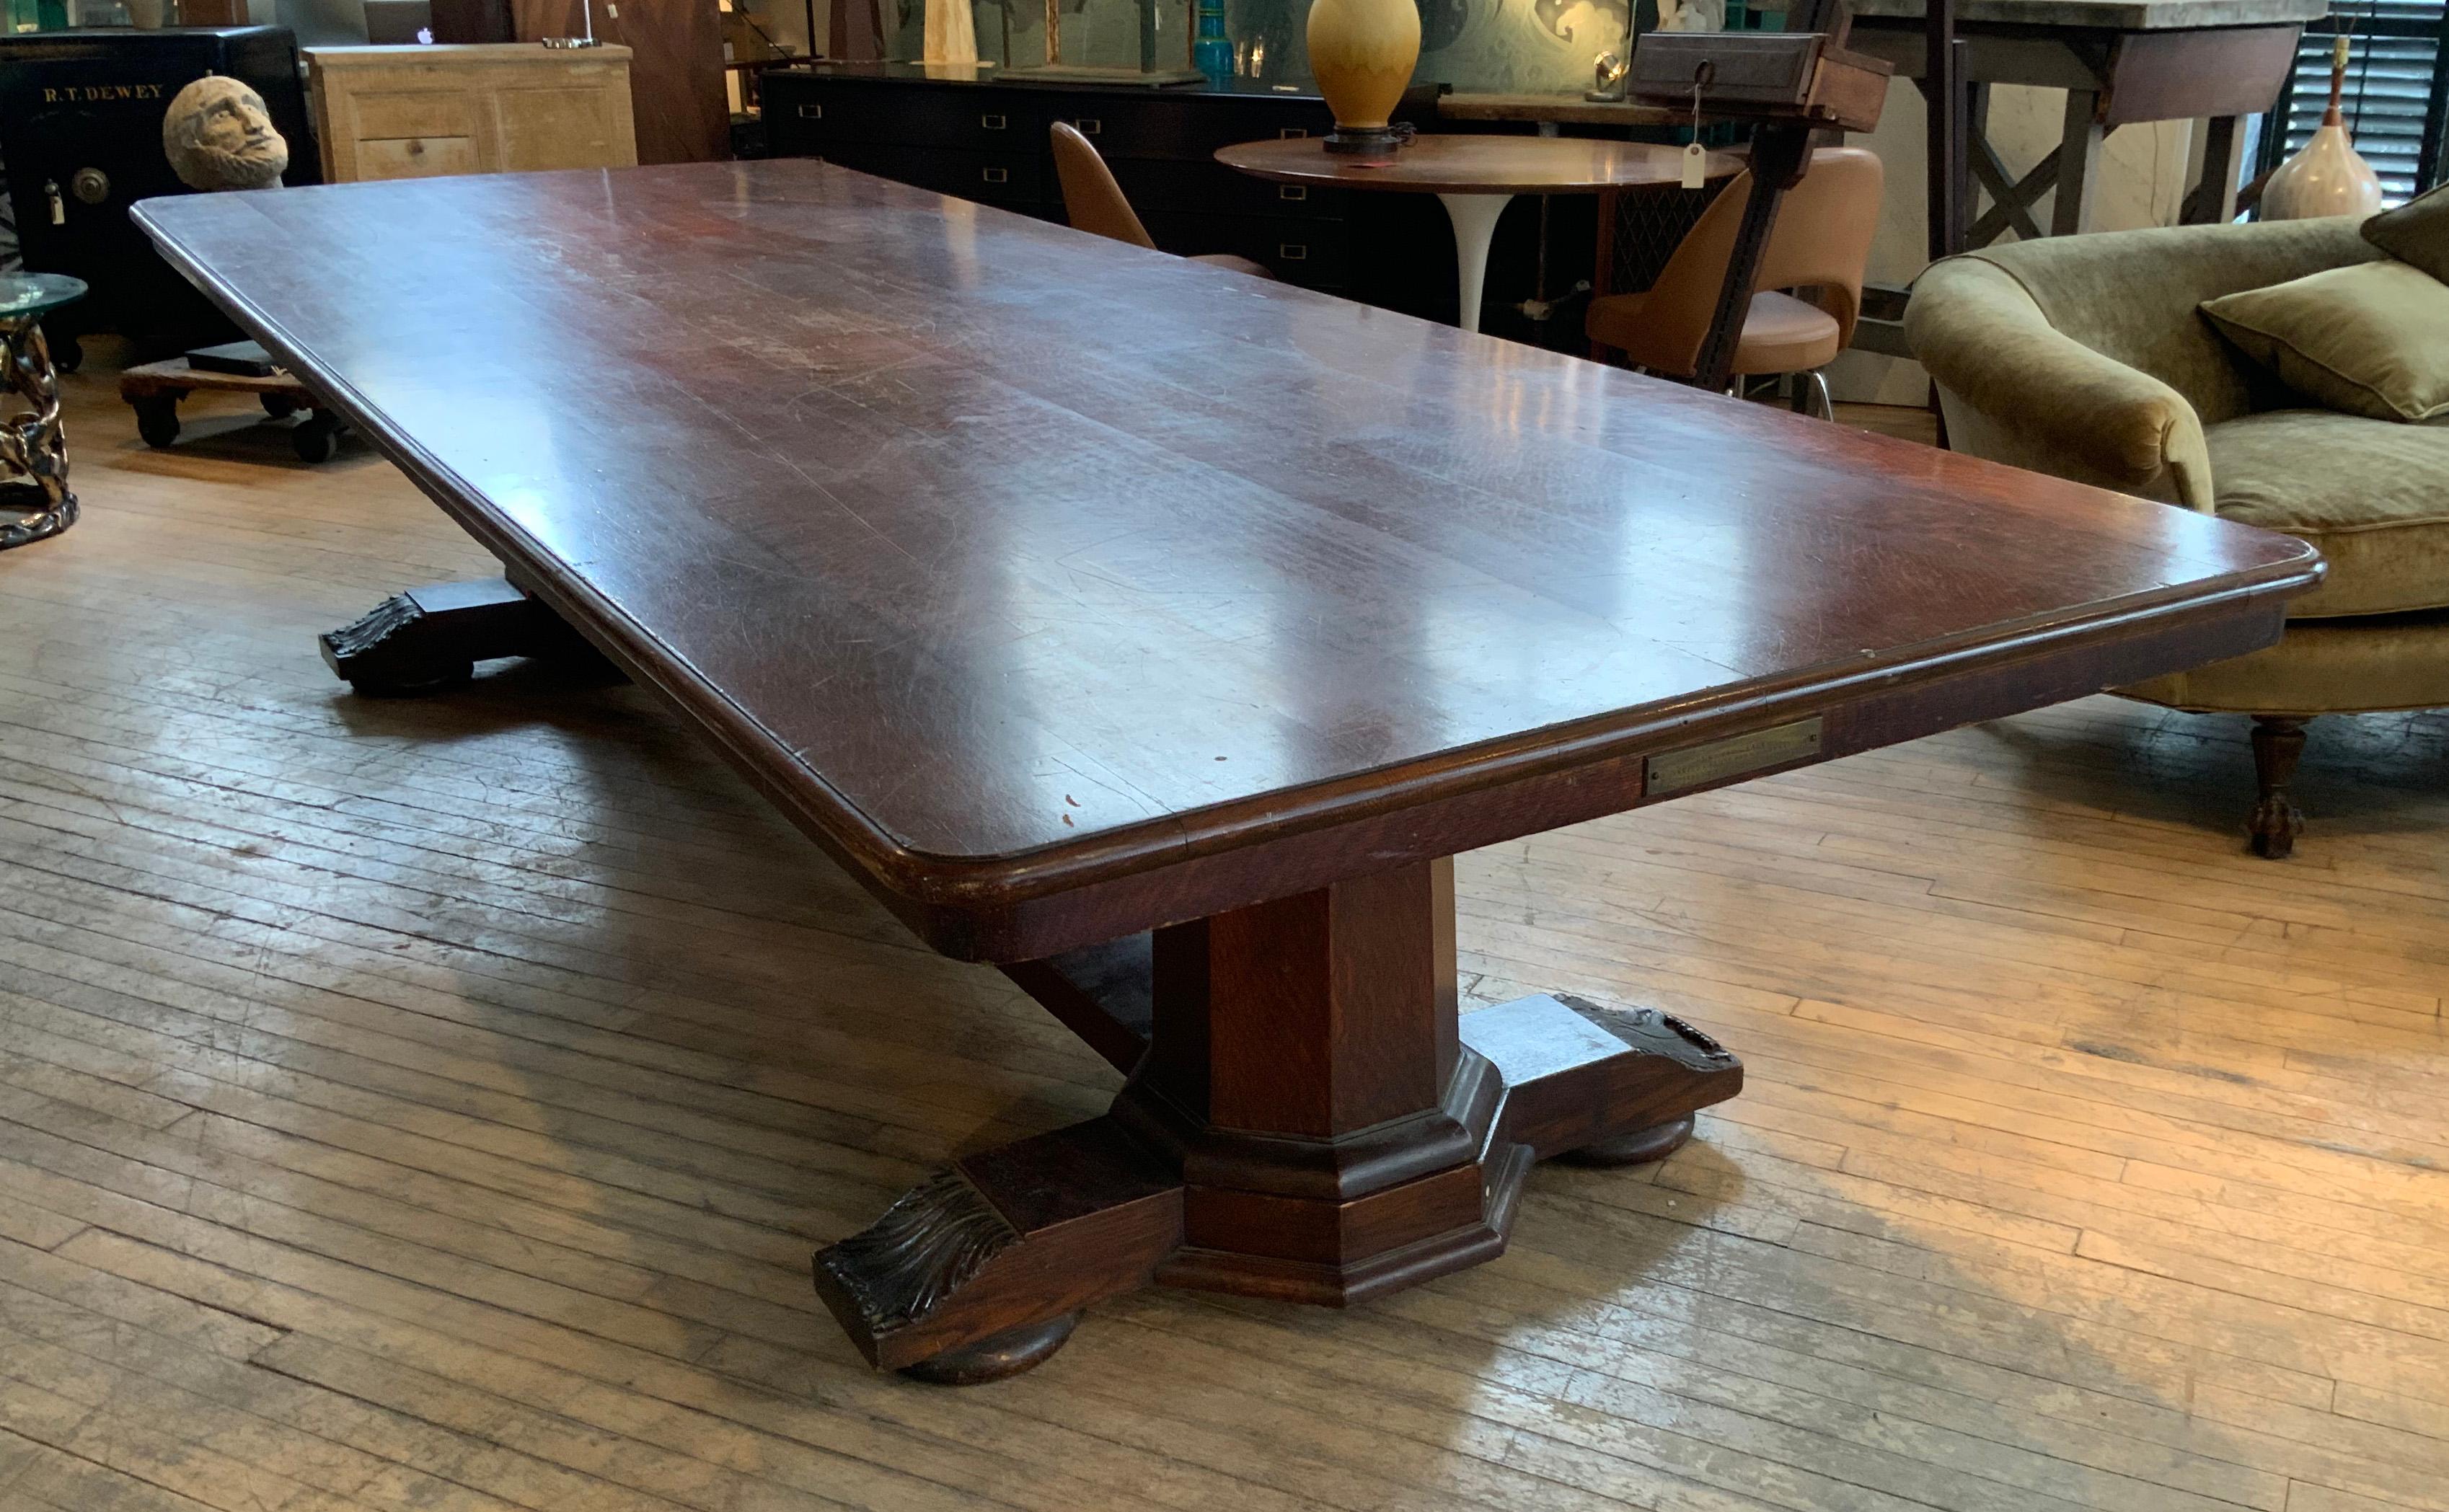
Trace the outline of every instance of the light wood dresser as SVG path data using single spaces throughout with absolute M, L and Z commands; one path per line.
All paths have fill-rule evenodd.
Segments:
M 637 157 L 629 84 L 630 48 L 614 46 L 558 50 L 531 44 L 309 48 L 310 84 L 326 181 L 340 182 L 562 168 L 635 165 Z

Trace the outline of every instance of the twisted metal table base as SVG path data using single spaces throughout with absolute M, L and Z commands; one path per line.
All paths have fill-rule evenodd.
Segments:
M 0 325 L 0 385 L 31 410 L 0 420 L 0 469 L 18 475 L 0 484 L 0 514 L 15 513 L 19 518 L 0 520 L 0 550 L 58 535 L 78 519 L 78 503 L 67 488 L 68 468 L 58 394 L 58 380 L 38 320 L 24 319 Z

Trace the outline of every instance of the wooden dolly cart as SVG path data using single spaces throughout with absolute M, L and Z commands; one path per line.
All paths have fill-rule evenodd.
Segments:
M 245 392 L 257 395 L 266 414 L 278 420 L 305 410 L 307 417 L 289 431 L 292 445 L 300 460 L 315 465 L 332 459 L 346 423 L 337 412 L 321 404 L 291 373 L 274 364 L 261 345 L 244 340 L 132 368 L 122 374 L 119 394 L 134 410 L 140 437 L 152 449 L 168 449 L 183 430 L 177 407 L 189 393 L 201 391 Z M 196 365 L 200 356 L 209 365 Z

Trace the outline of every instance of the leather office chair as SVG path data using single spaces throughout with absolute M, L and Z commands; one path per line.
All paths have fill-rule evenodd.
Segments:
M 1074 228 L 1151 250 L 1157 248 L 1100 155 L 1085 136 L 1067 123 L 1055 122 L 1049 130 L 1070 224 Z M 1273 274 L 1261 263 L 1230 254 L 1202 254 L 1190 259 L 1272 280 Z
M 1802 181 L 1784 198 L 1729 372 L 1736 377 L 1790 373 L 1806 375 L 1825 415 L 1833 412 L 1822 369 L 1848 345 L 1860 313 L 1861 286 L 1881 204 L 1882 170 L 1879 157 L 1866 149 L 1846 147 L 1816 150 Z M 1752 182 L 1748 171 L 1730 182 L 1678 245 L 1650 289 L 1637 294 L 1595 294 L 1585 320 L 1594 357 L 1605 361 L 1610 348 L 1636 367 L 1679 378 L 1694 373 Z M 1602 247 L 1597 275 L 1604 281 L 1612 272 L 1612 247 Z M 1814 290 L 1810 302 L 1778 291 L 1794 288 Z M 1602 227 L 1613 228 L 1612 202 L 1602 206 Z

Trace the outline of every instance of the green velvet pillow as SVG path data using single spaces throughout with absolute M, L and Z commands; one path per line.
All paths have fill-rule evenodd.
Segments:
M 2406 262 L 2377 260 L 2330 269 L 2269 287 L 2232 294 L 2202 303 L 2200 310 L 2246 355 L 2322 408 L 2388 420 L 2421 421 L 2449 413 L 2449 286 Z
M 2361 229 L 2363 238 L 2388 254 L 2423 271 L 2437 280 L 2449 282 L 2449 185 L 2439 186 L 2397 208 L 2367 218 Z

